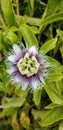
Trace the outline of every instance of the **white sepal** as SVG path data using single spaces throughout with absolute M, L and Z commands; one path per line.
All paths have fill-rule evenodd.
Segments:
M 21 50 L 19 46 L 15 44 L 13 45 L 13 49 L 16 55 L 17 55 L 18 57 L 21 52 Z
M 22 84 L 22 90 L 26 90 L 26 89 L 28 86 L 29 82 L 27 81 L 23 81 Z
M 12 62 L 15 62 L 17 60 L 17 56 L 15 55 L 10 55 L 9 57 L 8 55 L 8 60 Z
M 29 53 L 37 54 L 38 52 L 35 46 L 33 46 L 29 49 Z
M 15 70 L 16 72 L 16 68 L 14 67 L 12 67 L 8 69 L 7 72 L 8 74 L 12 74 Z
M 38 81 L 37 80 L 35 81 L 34 79 L 31 83 L 31 84 L 33 88 L 33 89 L 37 89 L 38 85 Z

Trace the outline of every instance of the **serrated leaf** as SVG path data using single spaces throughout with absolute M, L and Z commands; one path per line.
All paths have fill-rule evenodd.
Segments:
M 61 107 L 57 107 L 52 110 L 49 112 L 48 113 L 42 121 L 41 124 L 41 126 L 48 126 L 62 119 L 63 119 L 63 106 L 59 106 Z
M 63 90 L 62 92 L 63 86 L 63 80 L 59 80 L 61 81 L 57 81 L 56 84 L 57 90 L 58 88 L 59 93 L 63 94 Z
M 15 17 L 13 7 L 12 9 L 12 4 L 11 0 L 1 0 L 1 6 L 4 16 L 5 19 L 7 24 L 10 26 L 12 26 L 13 25 L 18 27 Z
M 0 108 L 12 108 L 10 107 L 14 108 L 17 107 L 21 107 L 24 103 L 26 99 L 27 93 L 26 91 L 25 94 L 22 94 L 21 97 L 13 97 L 9 99 L 8 98 L 8 102 L 1 105 L 0 104 Z
M 59 81 L 63 79 L 63 73 L 57 72 L 53 73 L 49 73 L 48 78 L 48 82 L 50 82 Z
M 57 29 L 57 33 L 60 37 L 63 42 L 63 31 Z
M 42 93 L 41 89 L 37 89 L 39 90 L 35 90 L 33 95 L 33 99 L 35 104 L 38 105 L 40 104 L 41 97 L 41 93 Z
M 0 31 L 0 50 L 4 49 L 3 48 L 2 36 L 2 33 Z
M 32 31 L 32 30 L 29 26 L 25 25 L 21 25 L 20 28 L 20 29 L 22 33 L 22 35 L 25 41 L 27 47 L 35 46 L 38 47 L 38 42 L 35 36 Z
M 63 65 L 59 66 L 61 67 L 58 67 L 57 71 L 62 73 L 63 71 Z
M 47 56 L 47 58 L 53 70 L 54 69 L 56 71 L 58 71 L 58 68 L 62 67 L 61 66 L 60 62 L 59 62 L 55 59 L 49 56 Z
M 3 82 L 0 82 L 0 91 L 5 93 L 9 93 L 9 90 L 6 85 L 5 86 Z
M 56 48 L 54 48 L 54 54 L 53 55 L 55 56 L 59 49 L 62 43 L 62 40 L 59 38 L 56 45 Z
M 22 126 L 28 130 L 30 129 L 30 118 L 25 114 L 27 113 L 23 112 L 20 114 L 20 122 Z
M 59 92 L 60 93 L 63 95 L 63 79 L 61 80 L 56 82 L 56 85 Z
M 14 44 L 18 42 L 18 38 L 16 34 L 10 29 L 6 30 L 4 37 L 4 41 L 6 42 L 10 42 L 9 41 L 13 44 L 14 42 Z
M 30 27 L 33 33 L 35 34 L 39 34 L 40 32 L 38 28 L 34 26 Z
M 20 126 L 18 122 L 17 116 L 17 112 L 16 112 L 11 116 L 11 120 L 10 124 L 12 125 L 13 129 L 14 130 L 20 130 Z
M 21 22 L 23 23 L 28 23 L 29 25 L 38 26 L 39 26 L 40 20 L 42 19 L 33 17 L 24 16 L 20 16 Z M 24 22 L 22 22 L 22 21 L 23 21 Z
M 49 110 L 40 110 L 32 109 L 32 115 L 35 117 L 33 118 L 37 120 L 38 119 L 44 119 L 47 114 L 48 114 Z
M 63 120 L 59 125 L 59 130 L 63 130 Z
M 44 54 L 45 54 L 54 48 L 55 48 L 57 40 L 57 38 L 53 38 L 50 40 L 45 42 L 40 49 L 41 52 L 42 50 Z
M 47 109 L 55 109 L 53 108 L 60 106 L 57 104 L 52 103 L 48 105 L 44 108 Z
M 5 110 L 4 108 L 2 112 L 0 112 L 0 119 L 2 117 L 11 115 L 15 113 L 17 109 L 15 108 L 5 108 Z
M 56 91 L 58 90 L 53 89 L 53 85 L 52 87 L 48 82 L 48 84 L 44 86 L 44 88 L 49 97 L 54 104 L 56 104 L 63 105 L 63 97 Z
M 57 11 L 58 7 L 58 5 L 59 5 L 61 0 L 60 1 L 58 0 L 48 0 L 47 7 L 47 16 L 51 16 L 50 15 L 55 13 Z
M 45 20 L 41 20 L 40 25 L 41 26 L 43 26 L 57 21 L 63 20 L 63 12 L 59 13 L 57 13 L 49 16 L 44 19 Z
M 63 60 L 63 44 L 61 48 L 60 46 L 60 50 L 62 58 Z

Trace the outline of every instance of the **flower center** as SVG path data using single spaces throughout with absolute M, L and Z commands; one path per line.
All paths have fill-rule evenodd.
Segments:
M 27 75 L 25 76 L 29 77 L 37 73 L 39 68 L 39 64 L 35 56 L 33 56 L 30 58 L 28 53 L 26 53 L 24 57 L 25 58 L 22 58 L 18 61 L 17 66 L 19 70 L 22 75 Z

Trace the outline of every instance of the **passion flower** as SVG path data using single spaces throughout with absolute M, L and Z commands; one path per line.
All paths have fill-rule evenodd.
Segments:
M 41 56 L 38 54 L 38 50 L 34 47 L 36 46 L 32 46 L 31 48 L 27 49 L 26 48 L 22 50 L 21 49 L 18 45 L 14 44 L 13 47 L 13 48 L 11 52 L 12 53 L 8 55 L 7 58 L 7 71 L 9 75 L 11 80 L 15 83 L 21 83 L 22 85 L 22 89 L 25 90 L 28 88 L 33 90 L 35 89 L 42 88 L 42 86 L 39 87 L 39 83 L 41 82 L 43 86 L 45 83 L 46 71 L 48 67 L 46 61 L 45 56 Z

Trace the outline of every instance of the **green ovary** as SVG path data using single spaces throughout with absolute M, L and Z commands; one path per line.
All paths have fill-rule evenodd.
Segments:
M 36 56 L 32 56 L 32 58 L 29 58 L 29 54 L 27 52 L 24 57 L 25 58 L 22 58 L 18 61 L 17 66 L 19 70 L 22 75 L 27 75 L 25 76 L 29 77 L 37 73 L 39 68 L 39 64 L 36 58 L 34 57 Z

